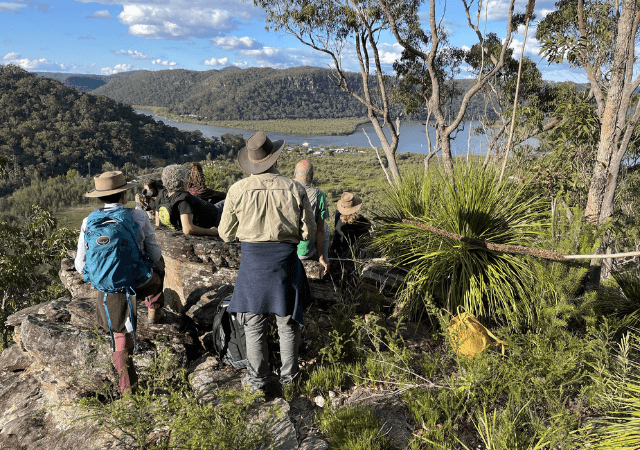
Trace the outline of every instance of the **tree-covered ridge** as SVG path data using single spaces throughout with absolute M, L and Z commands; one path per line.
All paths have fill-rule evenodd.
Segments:
M 136 74 L 130 77 L 112 79 L 105 85 L 95 90 L 95 94 L 102 94 L 119 101 L 130 104 L 167 107 L 173 114 L 191 114 L 212 120 L 253 120 L 335 118 L 365 116 L 365 111 L 360 104 L 335 86 L 332 79 L 332 70 L 304 66 L 287 69 L 253 68 L 241 70 L 208 71 L 168 70 Z M 357 88 L 361 83 L 358 74 L 353 73 L 350 80 Z
M 336 85 L 335 71 L 316 67 L 302 66 L 286 69 L 260 68 L 210 70 L 202 72 L 187 70 L 165 70 L 153 72 L 139 72 L 126 77 L 114 77 L 93 92 L 130 105 L 165 107 L 173 114 L 182 115 L 186 118 L 214 121 L 225 120 L 329 119 L 366 116 L 366 108 Z M 466 119 L 471 120 L 484 116 L 486 109 L 491 116 L 494 107 L 486 104 L 481 95 L 472 98 L 467 110 Z M 347 72 L 346 76 L 352 89 L 357 92 L 361 91 L 362 82 L 360 73 Z M 463 92 L 473 85 L 473 80 L 455 79 L 451 87 L 456 92 Z M 443 105 L 445 111 L 457 111 L 462 101 L 462 95 L 455 95 Z M 426 119 L 426 111 L 412 111 L 411 119 Z M 394 104 L 395 115 L 404 116 L 404 105 Z M 389 77 L 388 82 L 395 87 L 395 80 Z
M 62 175 L 74 168 L 82 174 L 101 172 L 107 163 L 119 168 L 130 166 L 132 170 L 145 165 L 145 160 L 139 157 L 147 155 L 166 160 L 173 160 L 186 154 L 215 156 L 228 153 L 229 148 L 219 140 L 204 139 L 199 131 L 187 132 L 155 122 L 151 117 L 136 114 L 131 107 L 102 96 L 80 93 L 53 80 L 36 76 L 12 65 L 0 66 L 0 156 L 6 157 L 5 176 L 0 187 L 0 193 L 7 193 L 35 178 Z
M 94 94 L 105 95 L 111 99 L 131 105 L 162 106 L 177 105 L 186 101 L 202 89 L 206 80 L 221 74 L 218 70 L 198 71 L 176 69 L 174 70 L 150 71 L 142 71 L 129 77 L 112 78 L 104 85 L 93 91 Z

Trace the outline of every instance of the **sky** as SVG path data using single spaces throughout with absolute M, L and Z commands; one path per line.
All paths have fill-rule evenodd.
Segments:
M 134 70 L 186 69 L 199 71 L 224 68 L 228 66 L 285 68 L 303 65 L 330 67 L 331 61 L 320 53 L 306 47 L 284 32 L 266 31 L 265 12 L 248 0 L 96 0 L 0 0 L 0 64 L 14 64 L 32 72 L 41 71 L 107 75 Z M 475 34 L 468 26 L 461 0 L 436 0 L 438 14 L 449 33 L 451 45 L 468 48 L 478 41 Z M 585 82 L 585 76 L 566 64 L 550 64 L 539 55 L 540 45 L 535 39 L 535 20 L 529 31 L 524 53 L 536 62 L 545 80 Z M 505 37 L 505 18 L 508 7 L 507 0 L 485 0 L 486 30 L 496 32 L 501 38 Z M 381 35 L 379 44 L 385 72 L 392 74 L 392 63 L 400 54 L 400 48 L 391 35 Z M 537 0 L 535 11 L 538 21 L 554 9 L 554 0 Z M 354 51 L 346 50 L 343 57 L 343 65 L 348 70 L 359 71 Z M 518 56 L 522 46 L 524 30 L 521 26 L 511 44 Z M 525 0 L 516 0 L 516 12 L 525 12 Z M 427 19 L 427 5 L 422 5 L 421 18 Z M 459 77 L 470 77 L 464 69 Z

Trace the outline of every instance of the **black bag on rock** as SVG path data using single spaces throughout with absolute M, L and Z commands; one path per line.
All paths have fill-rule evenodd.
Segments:
M 216 311 L 213 323 L 213 344 L 214 350 L 220 358 L 220 362 L 231 366 L 237 369 L 243 369 L 248 367 L 246 351 L 246 343 L 244 327 L 238 323 L 234 314 L 227 311 L 231 295 L 221 302 Z

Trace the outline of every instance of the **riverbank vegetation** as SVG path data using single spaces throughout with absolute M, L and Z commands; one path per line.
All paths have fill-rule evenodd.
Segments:
M 359 117 L 335 119 L 288 119 L 266 120 L 209 120 L 193 114 L 181 115 L 170 112 L 169 108 L 153 106 L 133 105 L 135 110 L 148 110 L 157 116 L 180 122 L 185 122 L 210 126 L 245 130 L 262 131 L 269 133 L 296 134 L 325 136 L 346 135 L 354 133 L 357 126 L 368 122 L 367 117 Z

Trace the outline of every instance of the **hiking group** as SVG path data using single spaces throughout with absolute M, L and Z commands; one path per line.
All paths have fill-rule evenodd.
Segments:
M 188 235 L 218 236 L 226 242 L 241 241 L 241 260 L 235 286 L 226 310 L 244 330 L 246 342 L 246 370 L 241 383 L 252 391 L 263 391 L 271 375 L 267 337 L 268 318 L 275 315 L 280 345 L 280 384 L 285 385 L 294 381 L 298 374 L 298 350 L 305 309 L 311 302 L 310 288 L 301 260 L 314 259 L 320 262 L 326 274 L 329 269 L 329 212 L 326 194 L 313 186 L 314 166 L 305 159 L 296 164 L 293 180 L 281 175 L 277 169 L 277 162 L 285 146 L 285 141 L 271 141 L 264 132 L 256 132 L 238 153 L 238 164 L 249 176 L 233 184 L 226 194 L 206 188 L 201 166 L 193 162 L 190 172 L 181 165 L 169 165 L 162 171 L 162 185 L 147 179 L 142 196 L 136 196 L 136 202 L 155 215 L 156 226 L 164 225 Z M 118 374 L 121 392 L 130 392 L 138 380 L 131 356 L 136 346 L 137 300 L 143 300 L 148 309 L 148 324 L 162 321 L 164 262 L 148 214 L 141 209 L 127 209 L 127 191 L 138 184 L 127 181 L 121 172 L 107 172 L 95 178 L 95 189 L 85 195 L 102 201 L 105 206 L 92 212 L 82 223 L 75 263 L 76 270 L 99 291 L 96 297 L 98 326 L 111 334 L 113 349 L 112 361 Z M 339 257 L 351 257 L 353 247 L 360 237 L 369 233 L 372 224 L 357 213 L 362 205 L 361 199 L 346 191 L 338 202 L 332 251 Z

